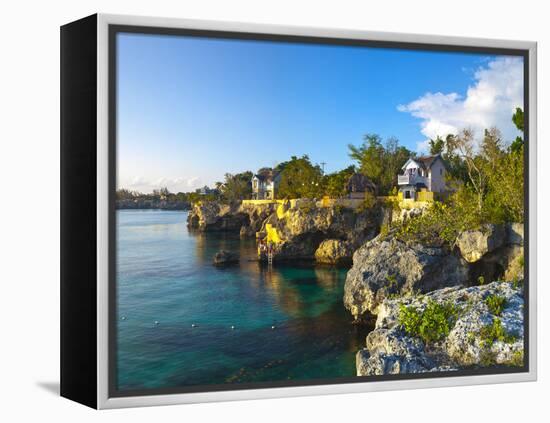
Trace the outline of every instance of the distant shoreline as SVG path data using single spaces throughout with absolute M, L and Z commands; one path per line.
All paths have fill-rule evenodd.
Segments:
M 191 209 L 191 205 L 187 202 L 171 201 L 138 200 L 117 200 L 115 206 L 116 210 L 172 210 L 187 211 Z

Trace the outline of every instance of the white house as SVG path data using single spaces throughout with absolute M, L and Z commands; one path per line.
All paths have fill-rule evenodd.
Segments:
M 398 175 L 398 183 L 399 191 L 403 193 L 403 199 L 417 199 L 417 192 L 426 191 L 437 193 L 441 193 L 446 191 L 446 186 L 445 182 L 446 174 L 446 170 L 444 162 L 439 154 L 432 156 L 425 156 L 408 159 L 402 168 L 402 174 Z
M 281 178 L 281 172 L 279 172 L 269 168 L 264 168 L 259 170 L 257 174 L 254 175 L 251 181 L 252 183 L 252 199 L 263 200 L 272 200 L 276 198 L 276 191 L 279 185 Z

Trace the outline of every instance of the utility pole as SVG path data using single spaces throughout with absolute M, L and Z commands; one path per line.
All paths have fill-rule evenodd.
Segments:
M 324 173 L 324 168 L 326 164 L 326 162 L 322 162 L 320 163 L 322 167 L 322 173 L 324 176 L 325 171 Z

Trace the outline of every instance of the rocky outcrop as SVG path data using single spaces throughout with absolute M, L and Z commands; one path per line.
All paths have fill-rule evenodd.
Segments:
M 434 291 L 426 295 L 395 299 L 386 299 L 380 306 L 375 328 L 366 338 L 366 347 L 358 352 L 356 358 L 357 375 L 364 376 L 403 373 L 414 373 L 453 370 L 475 366 L 482 367 L 500 365 L 523 366 L 523 327 L 524 305 L 521 285 L 507 282 L 494 282 L 488 285 L 465 288 L 453 287 Z M 403 308 L 416 310 L 419 314 L 426 310 L 428 304 L 450 305 L 454 311 L 448 330 L 441 338 L 432 342 L 427 342 L 406 331 L 400 316 Z
M 367 317 L 372 314 L 378 314 L 378 308 L 384 299 L 388 297 L 410 295 L 416 293 L 424 293 L 445 287 L 465 284 L 468 280 L 468 269 L 466 263 L 460 256 L 453 254 L 443 247 L 428 247 L 417 244 L 410 245 L 391 237 L 387 238 L 380 236 L 365 244 L 353 254 L 353 266 L 348 273 L 345 284 L 344 293 L 344 304 L 357 320 Z
M 329 239 L 321 242 L 321 243 L 315 252 L 315 259 L 318 263 L 333 264 L 343 264 L 350 263 L 353 252 L 350 242 L 336 239 Z
M 301 205 L 272 214 L 266 221 L 261 231 L 267 233 L 267 224 L 277 240 L 273 250 L 274 260 L 316 259 L 324 263 L 340 263 L 351 262 L 353 251 L 366 241 L 373 238 L 379 232 L 381 215 L 379 207 L 358 211 L 348 208 L 334 206 L 328 207 L 319 207 L 312 204 L 305 203 Z
M 237 264 L 239 261 L 239 256 L 238 254 L 223 250 L 217 252 L 214 257 L 213 260 L 213 264 L 217 266 L 226 266 L 232 264 Z
M 486 224 L 479 230 L 464 231 L 457 239 L 457 246 L 463 258 L 470 263 L 470 277 L 473 282 L 501 279 L 509 281 L 523 279 L 523 224 L 517 223 L 510 223 L 505 225 Z
M 503 225 L 487 224 L 478 230 L 470 230 L 462 232 L 457 239 L 457 245 L 463 258 L 470 263 L 474 263 L 481 259 L 484 255 L 493 251 L 502 246 L 506 239 L 506 231 Z
M 247 213 L 243 212 L 240 208 L 240 204 L 221 204 L 217 202 L 211 201 L 209 202 L 200 202 L 193 205 L 192 209 L 189 213 L 187 221 L 187 226 L 191 229 L 197 230 L 203 232 L 231 232 L 240 233 L 241 227 L 249 225 L 250 219 Z

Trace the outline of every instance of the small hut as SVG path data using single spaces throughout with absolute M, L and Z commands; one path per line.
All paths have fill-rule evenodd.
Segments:
M 350 176 L 346 185 L 346 190 L 350 199 L 364 199 L 367 192 L 376 195 L 377 188 L 375 184 L 368 178 L 364 175 L 360 173 L 355 173 Z

